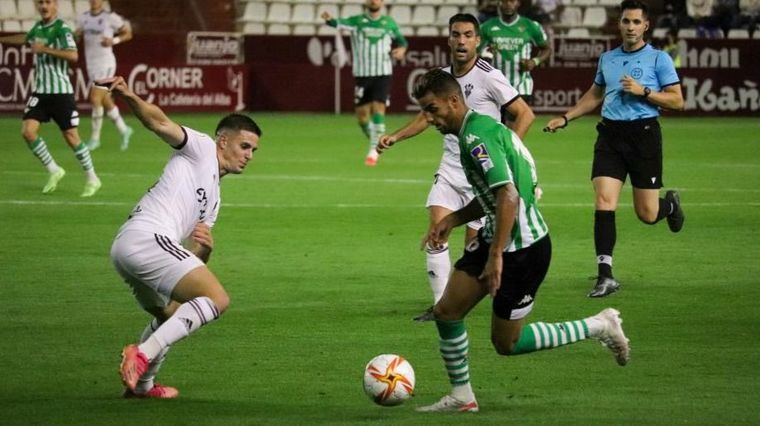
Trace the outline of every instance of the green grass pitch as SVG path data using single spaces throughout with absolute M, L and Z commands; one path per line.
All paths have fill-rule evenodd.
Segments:
M 413 407 L 433 402 L 449 390 L 438 352 L 435 326 L 409 320 L 431 302 L 419 242 L 428 224 L 423 204 L 441 153 L 440 135 L 431 130 L 390 150 L 373 169 L 362 165 L 367 146 L 353 117 L 312 114 L 254 114 L 265 134 L 246 174 L 223 179 L 223 205 L 214 233 L 216 245 L 210 264 L 232 297 L 228 314 L 172 348 L 159 379 L 180 389 L 180 398 L 173 401 L 123 401 L 117 370 L 121 346 L 136 340 L 148 320 L 110 265 L 108 254 L 112 238 L 137 200 L 159 175 L 171 150 L 130 116 L 126 119 L 136 130 L 130 150 L 121 153 L 112 123 L 104 122 L 103 146 L 92 155 L 104 186 L 93 199 L 79 199 L 84 175 L 53 124 L 44 125 L 42 132 L 55 159 L 69 172 L 53 195 L 41 195 L 46 173 L 21 140 L 19 117 L 0 117 L 4 153 L 0 158 L 0 266 L 0 372 L 0 422 L 4 424 L 462 424 L 726 424 L 759 423 L 760 361 L 760 119 L 663 118 L 666 186 L 680 189 L 687 219 L 681 234 L 671 234 L 664 223 L 652 227 L 639 223 L 632 210 L 629 184 L 624 189 L 619 210 L 615 271 L 624 288 L 602 301 L 585 298 L 595 271 L 592 231 L 593 195 L 589 180 L 595 118 L 580 119 L 555 136 L 540 132 L 548 117 L 538 117 L 526 141 L 535 158 L 545 194 L 541 205 L 555 245 L 552 265 L 529 320 L 557 321 L 583 318 L 611 305 L 621 311 L 632 346 L 631 364 L 620 369 L 606 349 L 592 341 L 513 358 L 496 356 L 489 343 L 490 302 L 486 299 L 466 320 L 471 340 L 471 374 L 482 412 L 471 416 L 417 414 Z M 370 403 L 361 390 L 364 363 L 379 353 L 398 353 L 409 359 L 417 374 L 416 398 L 398 408 L 383 408 Z M 220 114 L 174 115 L 178 122 L 211 134 Z M 462 232 L 452 236 L 453 257 L 462 251 Z M 388 129 L 402 125 L 409 116 L 389 116 Z M 80 128 L 85 139 L 90 133 L 86 117 Z

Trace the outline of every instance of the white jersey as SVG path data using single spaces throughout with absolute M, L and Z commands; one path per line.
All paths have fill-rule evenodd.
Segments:
M 94 16 L 90 10 L 80 14 L 77 21 L 77 29 L 82 32 L 84 40 L 84 48 L 88 71 L 106 68 L 115 68 L 116 62 L 112 46 L 105 47 L 100 44 L 104 37 L 113 38 L 116 33 L 125 25 L 124 19 L 116 13 L 104 10 Z
M 501 122 L 501 107 L 512 102 L 518 98 L 519 94 L 515 88 L 509 84 L 505 76 L 482 59 L 478 59 L 472 69 L 462 76 L 455 77 L 461 88 L 465 98 L 465 104 L 470 108 L 481 114 L 487 115 Z M 460 150 L 457 136 L 452 134 L 446 134 L 443 141 L 443 154 L 437 174 L 442 176 L 455 186 L 469 188 L 460 160 Z M 452 66 L 442 69 L 452 75 Z
M 119 233 L 128 230 L 146 231 L 165 236 L 180 242 L 188 237 L 198 222 L 204 222 L 211 228 L 216 221 L 221 202 L 220 195 L 219 163 L 217 157 L 215 142 L 208 135 L 183 127 L 185 134 L 185 143 L 173 153 L 157 183 L 153 185 L 134 208 L 128 220 L 121 228 Z

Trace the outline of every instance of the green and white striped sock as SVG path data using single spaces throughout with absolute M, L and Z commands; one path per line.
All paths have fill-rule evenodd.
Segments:
M 53 173 L 57 171 L 59 167 L 49 152 L 47 147 L 44 141 L 41 137 L 37 137 L 32 144 L 28 145 L 33 154 L 39 159 L 46 168 L 49 173 Z
M 515 355 L 533 352 L 546 349 L 550 349 L 584 340 L 591 336 L 589 334 L 589 328 L 585 320 L 577 320 L 559 323 L 546 323 L 542 322 L 530 323 L 524 327 L 511 355 Z
M 463 320 L 451 321 L 443 321 L 437 320 L 436 323 L 439 333 L 440 338 L 439 342 L 440 346 L 440 350 L 452 388 L 451 396 L 461 401 L 469 401 L 474 400 L 474 396 L 470 382 L 468 356 L 469 342 Z
M 371 122 L 369 126 L 369 133 L 370 149 L 373 149 L 377 146 L 380 135 L 384 134 L 386 130 L 385 125 L 384 119 L 384 115 L 379 113 L 372 114 Z
M 359 125 L 362 131 L 367 138 L 371 137 L 370 136 L 370 124 L 369 122 L 363 123 L 360 122 Z
M 74 148 L 74 153 L 81 165 L 86 174 L 88 179 L 92 179 L 96 178 L 94 167 L 90 153 L 90 152 L 85 143 L 80 143 L 78 146 Z

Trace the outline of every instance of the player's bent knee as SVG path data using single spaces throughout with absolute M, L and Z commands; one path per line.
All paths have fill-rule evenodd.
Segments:
M 436 320 L 447 321 L 452 321 L 461 320 L 464 315 L 456 309 L 452 309 L 444 305 L 439 302 L 434 306 L 433 310 L 434 316 Z
M 640 221 L 647 224 L 654 225 L 657 221 L 657 212 L 649 209 L 642 209 L 640 210 L 636 210 L 636 214 Z
M 506 356 L 512 355 L 515 346 L 515 342 L 511 339 L 506 339 L 494 336 L 492 336 L 491 341 L 493 346 L 495 350 L 499 355 Z

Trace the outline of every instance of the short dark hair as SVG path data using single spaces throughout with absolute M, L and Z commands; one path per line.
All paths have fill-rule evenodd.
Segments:
M 467 13 L 458 13 L 454 15 L 449 19 L 449 32 L 454 23 L 461 22 L 469 23 L 473 24 L 476 34 L 480 36 L 480 25 L 478 19 L 474 15 Z
M 226 116 L 218 123 L 215 133 L 216 136 L 223 130 L 230 130 L 238 132 L 241 131 L 249 131 L 260 137 L 262 136 L 262 132 L 260 128 L 252 118 L 242 114 L 234 113 Z
M 433 93 L 437 97 L 443 97 L 450 94 L 457 94 L 462 98 L 461 88 L 456 80 L 450 73 L 443 71 L 443 69 L 438 68 L 429 71 L 416 80 L 412 93 L 413 97 L 418 100 L 423 97 L 429 92 Z
M 625 0 L 621 2 L 620 7 L 621 14 L 626 10 L 634 10 L 638 9 L 642 10 L 642 15 L 648 19 L 648 15 L 649 9 L 647 4 L 640 0 Z

